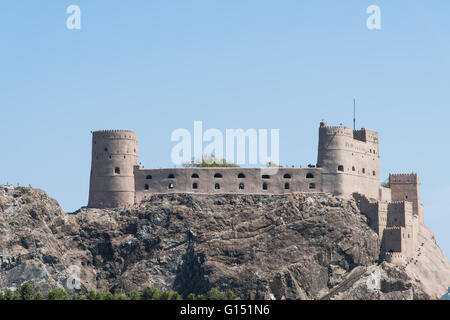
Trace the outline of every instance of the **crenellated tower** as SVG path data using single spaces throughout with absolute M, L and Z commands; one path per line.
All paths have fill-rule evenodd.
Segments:
M 364 128 L 357 130 L 341 126 L 335 127 L 328 127 L 324 120 L 320 123 L 319 134 L 318 159 L 317 166 L 323 169 L 322 178 L 323 191 L 329 192 L 335 195 L 350 195 L 354 192 L 358 192 L 374 199 L 378 199 L 380 192 L 380 159 L 379 152 L 378 133 Z
M 122 207 L 134 204 L 135 200 L 135 191 L 134 166 L 138 164 L 138 141 L 136 132 L 125 130 L 103 130 L 92 132 L 92 157 L 90 181 L 90 187 L 88 207 L 99 208 L 107 208 Z

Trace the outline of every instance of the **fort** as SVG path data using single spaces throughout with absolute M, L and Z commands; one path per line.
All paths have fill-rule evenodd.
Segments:
M 238 194 L 263 194 L 328 193 L 342 197 L 353 197 L 362 213 L 367 217 L 370 227 L 378 234 L 381 251 L 380 258 L 398 264 L 404 264 L 415 252 L 419 224 L 423 224 L 423 208 L 420 202 L 419 178 L 417 174 L 390 174 L 388 184 L 382 187 L 380 177 L 380 160 L 378 132 L 365 129 L 356 130 L 342 126 L 327 126 L 326 121 L 321 121 L 319 129 L 317 165 L 306 168 L 296 168 L 282 167 L 272 171 L 262 168 L 220 167 L 145 169 L 138 164 L 138 138 L 135 132 L 128 130 L 108 130 L 94 131 L 92 137 L 92 158 L 88 207 L 95 208 L 115 208 L 126 207 L 149 199 L 151 195 L 165 193 L 219 194 L 227 193 Z

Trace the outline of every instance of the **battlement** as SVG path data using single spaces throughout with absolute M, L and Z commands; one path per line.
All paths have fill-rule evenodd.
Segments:
M 406 258 L 404 254 L 400 252 L 386 252 L 385 255 L 384 259 L 388 262 L 396 264 L 401 265 L 406 263 Z
M 327 126 L 326 123 L 322 122 L 319 129 L 322 134 L 330 135 L 335 136 L 343 136 L 359 141 L 363 142 L 367 142 L 378 143 L 378 132 L 370 130 L 367 130 L 364 126 L 359 130 L 355 130 L 351 128 L 343 126 Z
M 389 174 L 389 183 L 392 184 L 420 184 L 419 178 L 417 173 L 411 173 L 409 174 Z
M 94 139 L 98 138 L 119 139 L 124 139 L 133 140 L 137 141 L 137 133 L 133 131 L 129 130 L 98 130 L 92 132 L 93 136 Z

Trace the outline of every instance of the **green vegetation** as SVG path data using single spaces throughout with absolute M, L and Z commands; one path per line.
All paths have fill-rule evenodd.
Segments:
M 200 161 L 194 161 L 183 164 L 184 167 L 191 168 L 200 168 L 219 167 L 240 167 L 239 165 L 229 162 L 228 162 L 224 159 L 220 159 L 213 157 L 215 156 L 211 156 L 205 158 Z
M 14 294 L 9 288 L 3 292 L 0 292 L 0 300 L 182 300 L 183 298 L 177 291 L 165 291 L 150 287 L 146 287 L 142 291 L 134 290 L 128 294 L 124 294 L 99 291 L 90 291 L 85 295 L 76 295 L 70 296 L 68 292 L 62 288 L 57 288 L 49 291 L 45 297 L 39 290 L 37 292 L 32 282 L 25 282 Z M 196 295 L 192 293 L 185 298 L 188 300 L 231 300 L 236 299 L 236 297 L 231 290 L 223 292 L 215 288 L 213 288 L 204 295 Z
M 381 186 L 386 188 L 390 188 L 390 186 L 389 179 L 386 179 L 385 181 L 381 183 Z

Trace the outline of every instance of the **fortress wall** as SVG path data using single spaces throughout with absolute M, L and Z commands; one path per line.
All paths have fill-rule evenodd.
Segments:
M 406 250 L 405 245 L 405 232 L 404 228 L 400 227 L 389 227 L 384 230 L 383 234 L 382 243 L 382 251 L 385 252 L 403 252 Z
M 387 227 L 405 227 L 406 225 L 405 212 L 405 202 L 401 201 L 403 202 L 392 202 L 388 204 L 388 212 Z
M 374 199 L 379 199 L 380 178 L 379 173 L 380 169 L 379 160 L 378 133 L 374 131 L 366 130 L 354 130 L 344 127 L 331 127 L 321 124 L 319 131 L 319 140 L 318 159 L 317 166 L 324 169 L 323 176 L 323 181 L 324 191 L 332 193 L 336 195 L 351 195 L 355 190 Z
M 312 168 L 279 168 L 276 173 L 263 178 L 266 173 L 266 169 L 254 168 L 184 168 L 162 169 L 142 169 L 136 165 L 135 170 L 136 202 L 140 202 L 151 194 L 160 193 L 184 193 L 219 194 L 223 193 L 262 194 L 286 194 L 294 192 L 322 192 L 321 177 L 322 169 Z M 312 174 L 314 178 L 307 178 L 307 174 Z M 198 178 L 191 177 L 193 174 L 197 174 Z M 240 184 L 243 184 L 243 189 L 238 188 Z M 223 177 L 214 177 L 218 173 Z M 220 189 L 216 189 L 216 184 L 220 185 Z M 197 189 L 193 188 L 195 182 L 197 185 Z M 262 188 L 264 183 L 268 189 Z M 175 178 L 168 178 L 172 174 Z M 284 177 L 289 174 L 291 178 Z M 240 173 L 243 177 L 239 178 Z M 173 188 L 168 187 L 173 185 Z
M 379 192 L 379 198 L 377 198 L 381 201 L 391 202 L 392 200 L 391 193 L 391 189 L 389 188 L 384 187 L 380 187 Z

